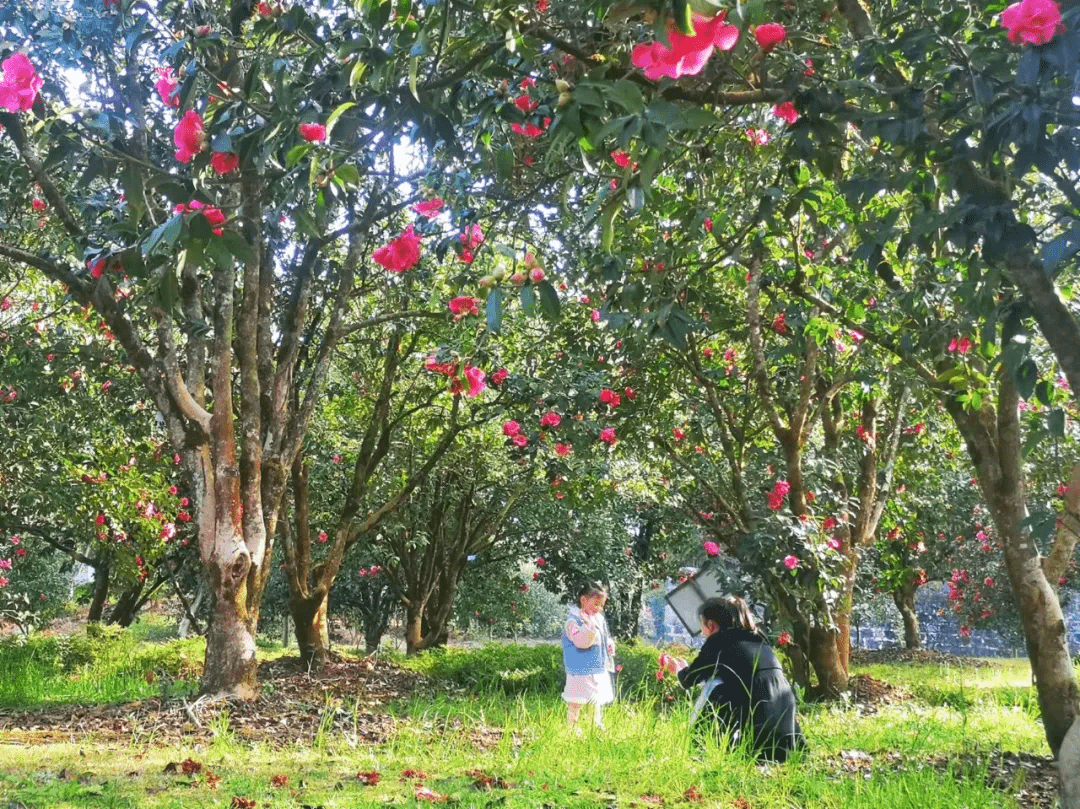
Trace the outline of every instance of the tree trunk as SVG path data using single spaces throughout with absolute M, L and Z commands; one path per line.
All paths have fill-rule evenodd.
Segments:
M 808 658 L 817 678 L 817 684 L 809 691 L 815 699 L 836 699 L 848 688 L 848 670 L 843 664 L 844 657 L 841 653 L 841 644 L 847 644 L 846 636 L 842 638 L 840 634 L 835 628 L 821 627 L 813 627 L 810 631 L 810 643 L 808 651 Z
M 190 613 L 183 616 L 178 625 L 178 637 L 182 639 L 187 638 L 192 630 L 193 626 L 192 618 L 197 618 L 199 609 L 207 594 L 207 590 L 205 582 L 203 578 L 199 576 L 196 593 L 190 607 Z
M 1058 758 L 1060 785 L 1060 809 L 1080 809 L 1080 721 L 1074 721 L 1066 734 L 1059 751 Z
M 216 565 L 210 565 L 208 572 L 210 576 L 211 605 L 203 676 L 199 693 L 210 696 L 235 696 L 245 699 L 254 699 L 257 695 L 256 683 L 257 667 L 254 621 L 247 610 L 246 566 L 240 575 L 228 575 Z
M 920 626 L 914 603 L 916 589 L 910 585 L 906 585 L 893 593 L 894 602 L 902 617 L 904 630 L 905 648 L 911 650 L 922 648 Z
M 1018 519 L 1002 526 L 996 518 L 995 527 L 1004 541 L 1006 567 L 1023 625 L 1027 651 L 1035 682 L 1046 736 L 1052 752 L 1057 756 L 1067 732 L 1080 713 L 1080 697 L 1075 669 L 1069 651 L 1064 617 L 1056 591 L 1046 577 L 1041 564 L 1041 558 L 1030 539 L 1022 536 Z
M 1004 547 L 1004 559 L 1014 598 L 1020 613 L 1028 655 L 1037 689 L 1045 735 L 1052 752 L 1057 756 L 1067 732 L 1080 714 L 1080 691 L 1069 651 L 1063 614 L 1055 587 L 1048 579 L 1038 547 L 1022 526 L 1027 517 L 1018 414 L 1018 395 L 1008 372 L 998 374 L 999 393 L 996 408 L 987 401 L 979 411 L 969 411 L 953 398 L 944 399 L 946 407 L 964 437 L 969 455 L 978 472 L 978 482 Z
M 117 625 L 125 628 L 131 625 L 140 608 L 146 602 L 140 600 L 145 584 L 144 580 L 139 580 L 122 593 L 110 612 L 107 623 L 111 625 Z
M 410 656 L 416 654 L 424 648 L 422 644 L 424 636 L 422 630 L 424 606 L 411 601 L 406 607 L 405 637 L 406 645 L 406 654 Z
M 294 624 L 295 636 L 297 640 L 301 661 L 312 670 L 320 670 L 330 661 L 330 643 L 328 631 L 328 595 L 315 595 L 307 598 L 290 598 L 290 613 Z
M 110 567 L 107 561 L 101 561 L 94 569 L 95 575 L 91 601 L 87 618 L 88 622 L 97 622 L 101 620 L 109 588 Z

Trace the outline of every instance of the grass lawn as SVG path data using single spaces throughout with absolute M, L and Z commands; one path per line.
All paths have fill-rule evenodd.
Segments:
M 807 807 L 909 807 L 913 809 L 1050 806 L 1047 785 L 1032 782 L 1050 764 L 1026 661 L 998 661 L 986 666 L 896 664 L 855 669 L 893 687 L 874 704 L 805 705 L 801 716 L 812 751 L 799 761 L 763 767 L 722 741 L 695 747 L 686 734 L 687 703 L 645 677 L 638 688 L 607 711 L 604 734 L 584 724 L 580 735 L 567 728 L 548 657 L 557 653 L 505 646 L 408 662 L 428 675 L 421 679 L 387 662 L 348 661 L 322 679 L 300 674 L 265 679 L 258 706 L 195 706 L 182 665 L 198 652 L 197 644 L 155 643 L 130 638 L 110 638 L 95 651 L 73 657 L 0 645 L 0 795 L 9 807 L 342 807 L 450 803 L 464 807 L 631 807 L 686 805 L 748 809 Z M 628 656 L 627 669 L 640 654 L 643 678 L 656 650 L 641 648 Z M 1000 750 L 1037 766 L 1001 767 Z M 14 682 L 26 686 L 28 665 L 36 682 L 20 702 Z M 147 684 L 146 670 L 164 672 Z M 110 682 L 108 688 L 91 688 L 89 681 Z M 123 720 L 138 715 L 138 731 Z

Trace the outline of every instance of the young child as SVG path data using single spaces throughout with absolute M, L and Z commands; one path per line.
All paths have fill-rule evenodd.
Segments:
M 571 609 L 563 631 L 562 642 L 566 684 L 561 698 L 568 704 L 568 725 L 575 726 L 583 705 L 590 704 L 594 707 L 593 721 L 603 731 L 603 706 L 614 701 L 611 675 L 614 671 L 614 656 L 615 648 L 602 613 L 607 599 L 607 589 L 601 584 L 591 580 L 581 587 L 578 593 L 578 606 Z

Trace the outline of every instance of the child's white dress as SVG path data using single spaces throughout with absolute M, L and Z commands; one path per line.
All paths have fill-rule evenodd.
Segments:
M 570 613 L 582 619 L 582 625 L 568 618 L 564 631 L 576 648 L 585 649 L 602 642 L 606 648 L 606 668 L 604 672 L 586 675 L 577 675 L 567 674 L 562 698 L 566 703 L 604 705 L 612 703 L 614 699 L 611 676 L 614 671 L 614 647 L 604 617 L 598 614 L 587 618 L 581 615 L 579 607 L 572 607 Z

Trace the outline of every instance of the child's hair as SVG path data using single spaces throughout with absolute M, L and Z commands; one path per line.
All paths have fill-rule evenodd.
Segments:
M 739 627 L 750 632 L 757 632 L 757 625 L 752 613 L 744 600 L 737 597 L 730 596 L 721 598 L 711 598 L 702 603 L 698 610 L 698 614 L 701 619 L 713 621 L 720 630 L 724 630 Z
M 582 598 L 590 596 L 600 595 L 607 596 L 608 591 L 605 585 L 595 580 L 590 580 L 583 583 L 578 589 L 576 596 L 579 603 Z

